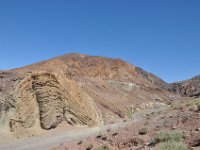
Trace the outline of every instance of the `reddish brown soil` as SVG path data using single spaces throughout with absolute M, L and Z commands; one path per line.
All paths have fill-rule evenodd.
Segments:
M 195 150 L 200 150 L 200 111 L 187 110 L 189 109 L 185 106 L 178 108 L 170 108 L 166 110 L 161 111 L 157 113 L 153 113 L 150 115 L 144 116 L 144 120 L 138 122 L 124 128 L 121 128 L 117 130 L 109 130 L 105 133 L 97 135 L 94 137 L 90 137 L 86 139 L 82 139 L 81 141 L 76 141 L 72 143 L 68 144 L 63 143 L 58 147 L 53 148 L 50 150 L 86 150 L 90 145 L 92 150 L 99 147 L 107 146 L 109 150 L 149 150 L 158 145 L 151 145 L 151 142 L 156 133 L 161 132 L 159 131 L 182 132 L 185 136 L 184 143 L 188 145 L 188 148 Z M 139 134 L 139 130 L 142 128 L 147 128 L 148 130 L 147 134 L 141 135 Z M 181 105 L 183 103 L 178 103 Z M 183 102 L 186 103 L 188 102 Z

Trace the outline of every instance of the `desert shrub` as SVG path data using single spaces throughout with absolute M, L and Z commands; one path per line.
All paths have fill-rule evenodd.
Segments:
M 148 128 L 142 128 L 139 130 L 139 134 L 142 135 L 149 133 L 148 132 Z
M 150 145 L 154 145 L 161 142 L 175 141 L 176 142 L 182 142 L 184 137 L 184 134 L 180 132 L 175 131 L 171 132 L 170 132 L 163 131 L 159 132 L 152 138 L 150 143 L 152 144 Z
M 128 109 L 125 113 L 128 118 L 131 119 L 133 118 L 134 111 L 130 109 Z
M 197 99 L 193 102 L 198 108 L 199 111 L 200 109 L 200 98 L 198 99 Z
M 86 146 L 86 150 L 90 150 L 94 147 L 92 146 L 94 145 L 90 144 Z
M 187 106 L 196 106 L 199 111 L 200 111 L 200 98 L 199 98 L 197 99 L 196 99 L 193 101 L 187 104 Z
M 160 132 L 156 134 L 154 138 L 157 143 L 159 142 L 163 142 L 172 141 L 179 142 L 183 141 L 184 135 L 183 133 L 179 132 Z
M 184 135 L 183 133 L 179 132 L 160 132 L 158 133 L 157 133 L 153 139 L 154 144 L 155 144 L 159 143 L 157 147 L 156 146 L 155 150 L 188 150 L 186 145 L 183 143 Z
M 96 137 L 98 139 L 100 139 L 102 137 L 102 133 L 100 131 Z
M 94 148 L 94 150 L 108 150 L 109 149 L 107 145 L 105 144 L 102 145 L 98 147 Z
M 156 150 L 188 150 L 186 145 L 181 142 L 173 141 L 165 141 L 167 142 L 163 142 L 159 144 L 157 148 L 154 149 Z
M 106 139 L 107 141 L 107 136 L 106 135 L 102 135 L 101 139 L 105 141 Z

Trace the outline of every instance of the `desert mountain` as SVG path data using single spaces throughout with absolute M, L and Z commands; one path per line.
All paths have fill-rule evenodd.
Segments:
M 97 57 L 78 54 L 69 54 L 21 68 L 0 72 L 0 127 L 1 129 L 13 132 L 19 132 L 26 129 L 43 129 L 47 130 L 57 127 L 60 123 L 64 122 L 72 126 L 77 125 L 85 125 L 92 126 L 100 124 L 113 122 L 128 117 L 130 111 L 136 111 L 142 109 L 170 103 L 173 100 L 179 99 L 179 93 L 186 95 L 193 96 L 195 92 L 191 95 L 187 92 L 182 92 L 181 87 L 195 83 L 194 88 L 199 89 L 199 77 L 194 78 L 192 81 L 188 81 L 181 83 L 168 84 L 158 77 L 141 69 L 119 59 L 113 59 L 101 57 Z

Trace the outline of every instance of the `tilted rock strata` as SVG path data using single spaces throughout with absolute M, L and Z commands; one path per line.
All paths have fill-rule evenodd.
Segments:
M 75 92 L 72 96 L 62 85 L 58 80 L 55 75 L 48 73 L 43 73 L 41 74 L 32 75 L 30 78 L 26 79 L 20 83 L 18 93 L 18 98 L 16 106 L 16 113 L 10 120 L 10 125 L 11 131 L 13 131 L 20 127 L 29 128 L 35 126 L 39 119 L 40 124 L 43 129 L 49 129 L 54 128 L 63 121 L 67 121 L 69 124 L 74 125 L 78 124 L 87 125 L 91 126 L 97 124 L 97 114 L 94 107 L 90 101 L 90 97 L 87 95 L 76 86 L 74 82 L 71 84 L 69 80 L 64 83 L 69 85 Z

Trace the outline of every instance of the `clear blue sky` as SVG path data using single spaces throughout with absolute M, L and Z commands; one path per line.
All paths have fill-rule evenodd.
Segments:
M 186 79 L 194 76 L 200 73 L 200 1 L 198 0 L 0 0 L 0 70 L 9 69 L 24 66 L 36 62 L 71 52 L 75 52 L 93 55 L 98 55 L 123 59 L 131 63 L 157 75 L 169 82 Z

